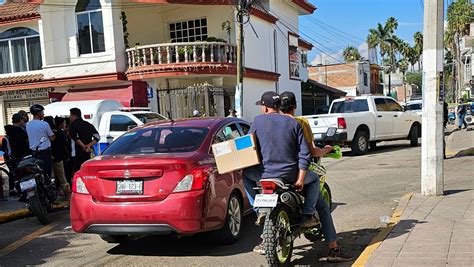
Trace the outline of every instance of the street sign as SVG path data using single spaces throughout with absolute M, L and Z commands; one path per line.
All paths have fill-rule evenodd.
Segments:
M 149 98 L 153 98 L 153 88 L 148 86 L 147 89 L 147 97 Z

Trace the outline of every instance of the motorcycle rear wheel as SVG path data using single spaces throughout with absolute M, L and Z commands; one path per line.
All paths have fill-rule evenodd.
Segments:
M 41 201 L 37 192 L 35 192 L 35 195 L 30 198 L 29 201 L 30 207 L 33 214 L 37 217 L 41 224 L 45 225 L 49 223 L 49 221 L 47 211 L 43 205 L 42 205 Z
M 277 206 L 270 215 L 266 217 L 263 233 L 264 246 L 266 254 L 265 254 L 267 262 L 270 266 L 289 266 L 291 260 L 293 248 L 293 240 L 291 232 L 291 225 L 290 216 L 287 208 L 283 206 Z

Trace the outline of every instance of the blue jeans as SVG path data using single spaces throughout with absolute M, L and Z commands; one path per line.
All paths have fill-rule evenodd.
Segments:
M 319 194 L 319 176 L 315 173 L 311 171 L 308 171 L 305 176 L 304 195 L 305 199 L 304 204 L 302 210 L 303 214 L 311 215 L 315 214 L 316 210 L 316 206 Z M 254 199 L 257 192 L 257 190 L 253 189 L 257 186 L 257 182 L 261 179 L 262 168 L 259 166 L 247 168 L 243 171 L 243 175 L 244 185 L 249 202 L 253 206 Z
M 322 231 L 325 239 L 328 244 L 337 240 L 337 236 L 332 217 L 330 208 L 328 204 L 324 198 L 320 193 L 317 200 L 316 209 L 317 211 L 319 216 L 322 228 Z
M 458 128 L 461 128 L 464 123 L 464 125 L 467 129 L 467 124 L 465 120 L 465 118 L 466 114 L 458 114 Z

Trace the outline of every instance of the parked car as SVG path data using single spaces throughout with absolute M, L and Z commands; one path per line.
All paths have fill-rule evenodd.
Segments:
M 319 139 L 327 131 L 328 127 L 337 127 L 340 139 L 339 142 L 350 146 L 353 154 L 358 155 L 366 154 L 370 147 L 375 148 L 376 142 L 380 141 L 409 139 L 412 146 L 418 146 L 418 139 L 421 135 L 421 117 L 410 111 L 404 111 L 402 107 L 391 97 L 366 95 L 366 96 L 351 97 L 334 100 L 331 104 L 329 114 L 325 115 L 320 115 L 304 116 L 309 120 L 315 139 Z
M 211 145 L 245 135 L 250 127 L 247 122 L 236 118 L 199 118 L 156 122 L 135 128 L 120 137 L 107 148 L 101 156 L 86 162 L 74 177 L 70 216 L 73 230 L 80 233 L 90 233 L 99 234 L 103 240 L 111 242 L 123 242 L 128 236 L 141 235 L 186 235 L 211 231 L 216 238 L 226 244 L 234 242 L 238 239 L 242 230 L 242 215 L 251 210 L 243 185 L 241 170 L 219 175 L 212 152 Z
M 405 111 L 409 111 L 413 112 L 419 116 L 421 117 L 422 115 L 422 100 L 414 100 L 412 101 L 407 101 L 407 102 L 404 106 Z
M 45 116 L 56 116 L 68 118 L 70 109 L 76 107 L 81 109 L 82 113 L 83 119 L 91 123 L 98 131 L 101 138 L 99 145 L 94 146 L 96 154 L 104 150 L 108 144 L 129 130 L 133 128 L 147 123 L 166 119 L 165 117 L 157 113 L 152 112 L 147 108 L 124 108 L 120 102 L 113 100 L 90 100 L 86 101 L 75 101 L 57 102 L 50 104 L 45 107 Z

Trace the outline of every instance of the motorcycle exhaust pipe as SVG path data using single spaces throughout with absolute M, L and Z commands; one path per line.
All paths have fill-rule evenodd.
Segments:
M 287 192 L 284 192 L 280 197 L 280 198 L 282 202 L 283 203 L 294 209 L 295 209 L 299 206 L 298 205 L 296 201 L 295 198 L 291 193 Z

